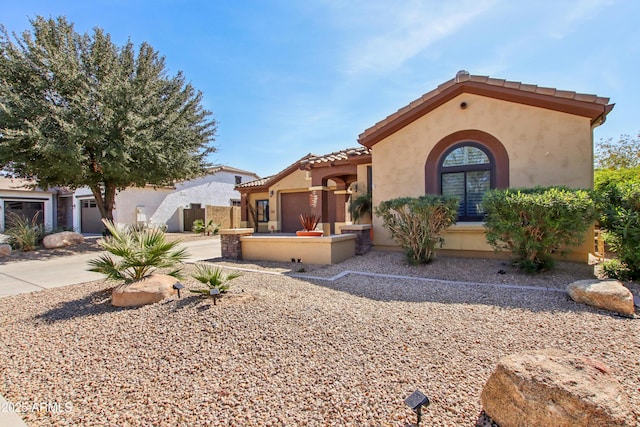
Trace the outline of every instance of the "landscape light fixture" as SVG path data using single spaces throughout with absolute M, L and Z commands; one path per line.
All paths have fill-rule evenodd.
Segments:
M 421 411 L 423 406 L 426 407 L 430 404 L 428 397 L 418 390 L 416 390 L 409 396 L 405 399 L 404 403 L 416 413 L 417 417 L 416 427 L 420 425 L 421 419 Z
M 173 289 L 177 290 L 178 297 L 179 299 L 181 295 L 180 291 L 184 288 L 184 285 L 179 282 L 177 282 L 173 285 Z
M 215 288 L 214 289 L 210 289 L 209 294 L 213 297 L 214 305 L 216 305 L 216 301 L 220 294 L 221 293 L 219 289 Z

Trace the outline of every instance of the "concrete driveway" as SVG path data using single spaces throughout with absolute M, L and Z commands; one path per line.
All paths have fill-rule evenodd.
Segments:
M 0 265 L 0 297 L 25 293 L 103 279 L 104 275 L 88 271 L 88 261 L 99 256 L 99 252 L 73 255 L 44 260 L 21 261 Z M 183 247 L 187 248 L 189 255 L 187 262 L 192 263 L 200 260 L 221 257 L 220 241 L 219 236 L 211 239 L 187 241 L 180 243 Z

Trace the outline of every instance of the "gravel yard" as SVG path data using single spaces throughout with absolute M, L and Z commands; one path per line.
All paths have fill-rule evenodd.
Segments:
M 232 292 L 215 305 L 192 294 L 136 309 L 120 309 L 110 306 L 109 283 L 100 281 L 0 299 L 0 361 L 2 365 L 1 394 L 14 404 L 24 404 L 23 418 L 31 426 L 93 425 L 144 426 L 283 426 L 402 426 L 416 417 L 402 402 L 417 387 L 433 401 L 423 416 L 423 426 L 473 426 L 480 412 L 480 391 L 499 358 L 527 349 L 553 347 L 600 360 L 612 368 L 636 411 L 630 425 L 640 424 L 640 320 L 621 317 L 571 302 L 560 289 L 574 280 L 593 277 L 593 267 L 561 262 L 555 271 L 537 276 L 522 275 L 502 261 L 442 257 L 429 266 L 407 266 L 400 253 L 374 251 L 334 266 L 214 261 L 217 265 L 250 270 L 233 282 Z M 60 410 L 34 410 L 33 403 L 59 404 Z M 377 276 L 357 274 L 337 275 L 347 270 L 381 274 Z M 198 286 L 192 279 L 183 281 L 188 288 Z M 637 284 L 629 285 L 636 296 L 640 293 Z M 531 288 L 513 289 L 504 285 L 523 285 Z

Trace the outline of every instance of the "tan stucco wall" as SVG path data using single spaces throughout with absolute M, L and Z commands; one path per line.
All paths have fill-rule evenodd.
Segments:
M 374 145 L 372 152 L 373 176 L 373 203 L 375 207 L 382 201 L 403 196 L 419 196 L 425 193 L 425 163 L 432 148 L 443 138 L 455 132 L 465 130 L 481 130 L 497 138 L 506 148 L 509 159 L 509 187 L 529 187 L 537 185 L 564 185 L 576 188 L 591 188 L 593 181 L 593 168 L 592 131 L 589 119 L 560 112 L 469 94 L 462 94 L 446 103 Z M 395 245 L 379 219 L 374 219 L 374 245 Z M 483 240 L 478 236 L 465 245 L 478 246 Z M 457 237 L 452 236 L 451 240 L 444 244 L 459 246 Z M 469 106 L 462 111 L 459 104 L 464 101 Z M 486 242 L 485 250 L 492 251 Z
M 323 237 L 271 236 L 253 236 L 241 237 L 242 254 L 243 260 L 289 262 L 293 259 L 300 259 L 300 263 L 313 264 L 335 264 L 355 256 L 356 234 L 346 234 Z

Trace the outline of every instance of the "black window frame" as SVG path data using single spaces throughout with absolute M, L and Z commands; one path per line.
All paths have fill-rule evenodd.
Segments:
M 442 155 L 438 163 L 438 174 L 440 194 L 444 194 L 443 189 L 443 174 L 452 173 L 464 173 L 464 182 L 465 200 L 459 202 L 464 204 L 464 212 L 469 213 L 466 205 L 467 193 L 467 173 L 478 171 L 490 171 L 490 180 L 489 189 L 496 189 L 496 163 L 494 155 L 486 146 L 472 141 L 462 141 L 449 147 Z M 471 164 L 456 166 L 444 166 L 445 159 L 454 151 L 460 148 L 469 146 L 479 149 L 487 156 L 489 163 L 477 164 Z M 484 220 L 485 214 L 480 215 L 458 215 L 457 221 L 461 222 L 475 222 Z
M 256 219 L 258 223 L 265 223 L 269 221 L 269 200 L 267 199 L 259 199 L 261 200 L 256 200 Z M 261 205 L 263 205 L 262 210 L 260 208 Z

